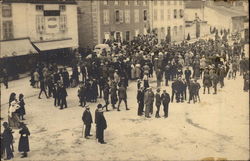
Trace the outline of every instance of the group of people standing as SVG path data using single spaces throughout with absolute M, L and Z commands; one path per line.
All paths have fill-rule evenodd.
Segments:
M 1 158 L 5 158 L 5 160 L 9 160 L 13 158 L 14 158 L 13 151 L 14 153 L 14 140 L 13 135 L 14 131 L 11 129 L 20 129 L 19 131 L 20 137 L 18 147 L 18 151 L 22 153 L 21 159 L 27 157 L 27 153 L 29 152 L 29 138 L 28 138 L 30 134 L 29 130 L 24 122 L 24 115 L 26 114 L 25 109 L 24 95 L 22 94 L 19 95 L 19 99 L 17 101 L 16 97 L 16 93 L 11 93 L 9 100 L 8 118 L 8 122 L 4 122 L 3 125 L 4 129 L 2 134 L 1 135 Z

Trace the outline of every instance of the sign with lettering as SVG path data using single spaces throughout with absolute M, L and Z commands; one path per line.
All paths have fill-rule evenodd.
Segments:
M 45 19 L 45 24 L 46 28 L 45 29 L 46 33 L 51 34 L 55 33 L 54 34 L 59 32 L 59 16 L 46 16 Z

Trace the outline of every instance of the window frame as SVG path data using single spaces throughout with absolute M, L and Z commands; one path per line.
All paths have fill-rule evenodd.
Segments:
M 13 28 L 14 30 L 13 26 L 13 22 L 10 20 L 5 20 L 7 21 L 3 21 L 3 40 L 9 40 L 14 38 L 14 35 Z
M 35 8 L 36 6 L 36 11 L 44 11 L 44 5 L 36 5 Z M 40 7 L 42 8 L 39 8 Z
M 3 4 L 1 10 L 2 8 L 2 17 L 12 17 L 12 5 L 10 4 Z M 7 11 L 8 14 L 6 14 Z

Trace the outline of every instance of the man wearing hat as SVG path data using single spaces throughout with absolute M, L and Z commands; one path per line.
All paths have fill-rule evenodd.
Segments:
M 103 114 L 104 110 L 103 112 L 102 108 L 98 108 L 98 111 L 96 117 L 96 136 L 98 140 L 98 142 L 102 144 L 106 144 L 106 142 L 104 142 L 104 131 L 107 127 L 106 119 L 105 118 Z
M 119 108 L 122 100 L 124 101 L 126 108 L 126 110 L 130 110 L 129 109 L 127 106 L 127 96 L 126 89 L 123 84 L 119 87 L 118 92 L 119 101 L 117 111 L 121 111 L 120 110 Z
M 145 112 L 145 117 L 150 118 L 149 113 L 150 115 L 150 112 L 154 113 L 153 112 L 152 108 L 153 110 L 154 95 L 154 94 L 151 87 L 149 87 L 145 93 L 144 96 L 144 104 L 146 105 Z
M 164 108 L 163 109 L 164 113 L 164 117 L 167 118 L 168 116 L 168 110 L 169 106 L 170 98 L 169 94 L 165 91 L 167 90 L 163 90 L 163 92 L 161 96 L 161 100 Z
M 2 134 L 3 142 L 3 153 L 5 154 L 6 158 L 6 160 L 11 160 L 9 159 L 14 158 L 13 151 L 15 151 L 11 148 L 13 148 L 13 137 L 12 133 L 13 133 L 11 128 L 9 126 L 7 122 L 4 122 L 3 124 L 4 130 Z
M 98 134 L 97 123 L 97 119 L 99 115 L 99 110 L 103 108 L 102 104 L 98 104 L 96 109 L 95 112 L 95 117 L 96 131 L 96 139 L 98 138 L 97 135 L 98 137 L 97 132 Z
M 88 139 L 88 136 L 93 136 L 90 134 L 91 126 L 91 125 L 93 121 L 92 122 L 92 117 L 91 113 L 89 109 L 90 109 L 88 105 L 83 113 L 82 118 L 83 122 L 85 125 L 85 138 Z
M 159 114 L 161 102 L 162 100 L 161 99 L 160 90 L 158 87 L 157 92 L 155 96 L 155 100 L 156 98 L 155 104 L 157 108 L 157 110 L 155 116 L 156 118 L 160 118 L 160 115 Z

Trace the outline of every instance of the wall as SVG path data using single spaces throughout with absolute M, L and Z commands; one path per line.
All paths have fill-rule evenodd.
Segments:
M 104 38 L 105 38 L 104 35 L 105 32 L 109 33 L 112 31 L 117 31 L 122 33 L 122 38 L 125 39 L 126 30 L 130 32 L 130 40 L 132 40 L 135 35 L 135 30 L 139 30 L 139 34 L 143 34 L 144 32 L 144 27 L 147 29 L 149 26 L 149 22 L 148 24 L 149 18 L 148 16 L 148 21 L 144 21 L 143 18 L 143 12 L 145 9 L 149 13 L 148 5 L 144 6 L 142 3 L 142 1 L 138 1 L 139 4 L 137 5 L 134 4 L 134 1 L 129 1 L 129 5 L 127 7 L 124 2 L 125 1 L 119 1 L 119 5 L 114 5 L 114 2 L 110 2 L 110 0 L 108 5 L 104 5 L 102 1 L 99 1 L 100 7 L 100 33 L 101 38 L 100 36 L 101 43 Z M 119 23 L 115 22 L 115 10 L 122 10 L 123 12 L 123 22 Z M 103 11 L 104 9 L 109 10 L 109 24 L 105 25 L 103 20 L 104 16 L 103 15 Z M 125 23 L 125 10 L 130 10 L 130 23 Z M 139 23 L 135 22 L 134 15 L 134 10 L 137 9 L 139 10 Z
M 185 21 L 191 21 L 195 20 L 196 16 L 195 18 L 195 14 L 197 13 L 197 15 L 202 21 L 203 17 L 203 10 L 198 8 L 192 9 L 194 8 L 191 9 L 185 8 Z
M 150 17 L 152 18 L 150 22 L 150 24 L 153 29 L 158 29 L 156 30 L 161 31 L 162 27 L 165 31 L 166 32 L 158 32 L 158 39 L 165 39 L 167 32 L 168 27 L 172 28 L 171 29 L 171 41 L 180 41 L 184 40 L 185 24 L 184 19 L 185 15 L 185 5 L 183 0 L 181 0 L 181 4 L 180 5 L 180 1 L 178 0 L 175 6 L 174 1 L 170 1 L 170 6 L 167 1 L 163 1 L 165 3 L 163 5 L 161 0 L 160 2 L 159 0 L 155 6 L 154 1 L 150 1 Z M 182 9 L 183 9 L 183 15 L 184 17 L 182 18 L 179 17 L 179 10 Z M 177 9 L 177 17 L 175 20 L 174 17 L 174 9 Z M 154 19 L 154 10 L 157 10 L 157 20 Z M 161 10 L 164 10 L 164 18 L 162 21 L 161 16 Z M 177 26 L 177 35 L 174 34 L 174 26 Z M 168 16 L 168 15 L 168 11 L 170 11 L 170 20 Z M 182 26 L 182 31 L 179 30 L 180 26 Z

